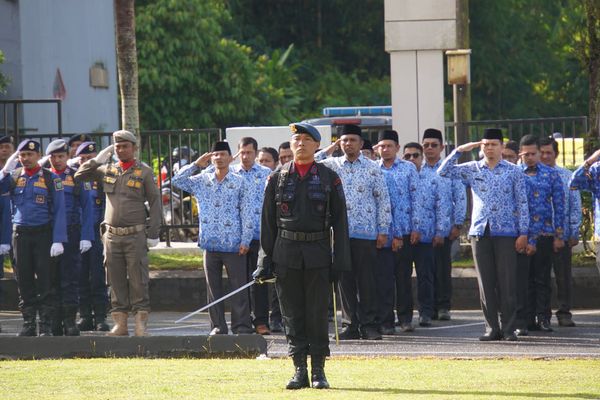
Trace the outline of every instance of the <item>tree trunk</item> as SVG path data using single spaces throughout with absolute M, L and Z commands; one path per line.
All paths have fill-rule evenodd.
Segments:
M 600 62 L 600 2 L 597 0 L 586 0 L 585 5 L 587 20 L 587 25 L 588 47 L 587 52 L 588 56 L 587 65 L 589 77 L 589 118 L 590 124 L 588 134 L 586 153 L 590 153 L 598 146 L 600 137 Z
M 136 43 L 135 28 L 135 19 L 134 0 L 115 0 L 114 4 L 116 17 L 116 34 L 117 62 L 121 103 L 121 127 L 134 133 L 138 139 L 138 143 L 141 143 L 139 129 L 138 90 L 138 73 Z

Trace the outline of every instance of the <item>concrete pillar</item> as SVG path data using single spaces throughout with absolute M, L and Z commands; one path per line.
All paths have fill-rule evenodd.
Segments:
M 386 51 L 390 52 L 391 72 L 392 108 L 393 128 L 398 131 L 401 144 L 411 141 L 420 142 L 423 131 L 428 128 L 436 128 L 444 132 L 444 83 L 443 50 L 456 48 L 456 0 L 385 0 L 385 19 Z

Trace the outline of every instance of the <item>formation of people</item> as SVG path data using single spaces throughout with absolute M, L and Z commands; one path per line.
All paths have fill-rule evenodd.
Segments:
M 515 340 L 533 330 L 551 331 L 551 269 L 556 277 L 559 307 L 555 313 L 559 326 L 574 326 L 571 313 L 571 250 L 578 242 L 581 208 L 580 190 L 592 191 L 596 199 L 600 196 L 600 150 L 593 154 L 574 174 L 556 165 L 559 144 L 553 139 L 525 135 L 519 143 L 505 143 L 500 129 L 486 129 L 481 141 L 458 146 L 442 161 L 445 145 L 440 130 L 425 129 L 421 142 L 400 143 L 394 130 L 381 131 L 376 144 L 369 143 L 357 125 L 341 125 L 337 141 L 320 150 L 320 132 L 307 123 L 291 123 L 291 140 L 278 148 L 260 148 L 255 138 L 241 138 L 234 156 L 228 142 L 219 141 L 208 151 L 175 172 L 170 184 L 197 197 L 200 237 L 209 303 L 225 295 L 222 276 L 224 266 L 232 291 L 255 279 L 259 283 L 231 298 L 231 324 L 226 321 L 223 302 L 209 308 L 210 335 L 285 332 L 296 371 L 287 388 L 329 388 L 324 369 L 330 341 L 328 334 L 332 292 L 337 294 L 343 315 L 339 340 L 379 340 L 384 336 L 431 326 L 433 320 L 446 321 L 452 319 L 452 244 L 465 232 L 471 241 L 486 327 L 480 341 Z M 108 335 L 129 336 L 128 316 L 135 316 L 135 335 L 146 336 L 149 302 L 147 248 L 157 245 L 161 220 L 160 197 L 151 168 L 135 158 L 137 139 L 130 131 L 114 132 L 114 144 L 98 152 L 96 143 L 82 135 L 50 142 L 43 159 L 39 142 L 26 138 L 13 153 L 10 138 L 0 138 L 0 217 L 0 254 L 13 256 L 23 318 L 22 336 L 75 335 L 84 330 L 109 331 L 106 316 L 109 307 L 114 325 Z M 414 308 L 412 282 L 413 265 L 416 272 L 418 321 L 413 323 Z M 462 155 L 481 149 L 481 160 L 458 163 Z M 472 193 L 471 227 L 466 231 L 467 191 Z M 108 306 L 105 266 L 111 291 Z M 310 355 L 312 369 L 309 382 L 307 360 Z M 596 234 L 600 233 L 600 215 L 596 220 Z M 276 277 L 275 285 L 260 284 Z

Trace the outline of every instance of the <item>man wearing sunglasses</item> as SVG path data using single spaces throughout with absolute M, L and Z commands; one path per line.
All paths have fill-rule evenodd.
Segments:
M 423 327 L 429 327 L 434 313 L 434 280 L 435 270 L 433 244 L 443 243 L 445 237 L 451 229 L 451 223 L 450 214 L 451 210 L 449 202 L 442 200 L 451 196 L 447 187 L 441 183 L 441 178 L 436 174 L 432 174 L 424 169 L 423 148 L 420 144 L 412 142 L 404 145 L 404 159 L 413 163 L 418 171 L 418 178 L 417 189 L 415 193 L 417 208 L 413 210 L 412 218 L 414 234 L 411 234 L 409 251 L 402 253 L 401 257 L 399 279 L 400 292 L 406 294 L 398 297 L 398 317 L 400 321 L 410 321 L 413 309 L 411 279 L 413 262 L 414 263 L 417 275 L 419 314 L 419 325 Z
M 434 277 L 434 319 L 445 320 L 450 320 L 450 316 L 452 289 L 451 270 L 452 272 L 451 253 L 452 244 L 460 235 L 466 213 L 466 189 L 460 181 L 446 178 L 439 179 L 439 184 L 444 186 L 444 191 L 451 195 L 440 200 L 445 203 L 444 209 L 451 211 L 449 217 L 451 221 L 450 230 L 442 237 L 433 241 L 435 270 Z M 441 157 L 444 147 L 442 132 L 436 129 L 430 128 L 424 131 L 422 143 L 425 158 L 422 168 L 423 174 L 435 175 L 442 161 Z

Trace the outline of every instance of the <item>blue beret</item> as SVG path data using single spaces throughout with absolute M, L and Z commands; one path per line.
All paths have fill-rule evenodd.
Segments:
M 97 152 L 96 147 L 96 143 L 92 141 L 87 141 L 82 143 L 81 143 L 76 150 L 75 156 L 79 156 L 81 154 L 88 154 Z
M 301 123 L 293 123 L 289 125 L 292 133 L 295 134 L 300 133 L 304 133 L 310 135 L 315 141 L 320 142 L 321 140 L 321 136 L 318 130 L 312 125 L 305 123 L 299 122 Z
M 25 139 L 18 145 L 17 150 L 18 151 L 32 151 L 40 153 L 41 147 L 40 143 L 34 140 L 29 139 Z
M 47 146 L 45 154 L 48 155 L 58 152 L 68 152 L 68 150 L 67 143 L 62 139 L 57 139 L 53 141 Z
M 362 132 L 360 127 L 356 125 L 350 124 L 346 124 L 348 125 L 341 125 L 339 129 L 338 128 L 338 133 L 339 137 L 343 136 L 344 135 L 350 135 L 352 134 L 357 135 L 362 137 Z
M 84 142 L 92 141 L 92 139 L 89 135 L 85 134 L 76 134 L 72 136 L 71 136 L 68 141 L 68 146 L 70 147 L 73 143 L 77 141 Z
M 12 143 L 12 137 L 10 136 L 3 136 L 1 137 L 0 138 L 0 144 L 8 143 Z

